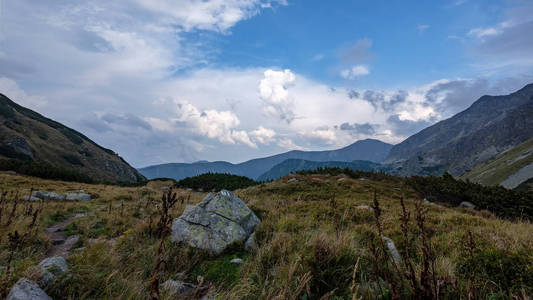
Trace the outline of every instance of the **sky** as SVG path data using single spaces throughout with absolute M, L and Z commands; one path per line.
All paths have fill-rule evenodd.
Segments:
M 482 95 L 507 94 L 533 82 L 533 1 L 519 0 L 485 1 L 464 0 L 430 1 L 382 0 L 368 1 L 260 0 L 52 0 L 46 1 L 0 0 L 0 92 L 18 103 L 79 131 L 104 147 L 112 149 L 136 167 L 172 162 L 192 162 L 200 160 L 237 162 L 296 149 L 307 150 L 337 149 L 362 139 L 371 138 L 395 144 L 424 128 L 464 110 Z

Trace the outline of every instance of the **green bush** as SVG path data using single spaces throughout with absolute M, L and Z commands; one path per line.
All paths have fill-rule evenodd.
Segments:
M 210 191 L 220 191 L 221 189 L 234 190 L 244 188 L 255 185 L 259 184 L 259 183 L 247 177 L 229 174 L 213 173 L 207 173 L 196 176 L 184 178 L 176 183 L 176 187 L 183 188 L 189 188 L 197 190 Z
M 48 179 L 89 183 L 94 183 L 94 180 L 86 174 L 73 170 L 58 167 L 42 161 L 23 160 L 13 159 L 0 159 L 0 170 L 7 171 L 14 171 L 21 174 L 43 178 Z

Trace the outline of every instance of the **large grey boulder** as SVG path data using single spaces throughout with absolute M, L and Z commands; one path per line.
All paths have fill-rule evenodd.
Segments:
M 91 195 L 86 193 L 80 192 L 72 192 L 66 194 L 66 200 L 79 201 L 90 201 L 91 199 Z
M 6 300 L 52 300 L 36 283 L 25 278 L 21 278 L 12 288 Z
M 42 278 L 40 284 L 44 289 L 51 285 L 56 278 L 62 275 L 69 270 L 69 266 L 67 262 L 64 257 L 58 256 L 54 256 L 45 259 L 39 263 L 39 267 L 41 271 Z
M 253 232 L 255 228 L 261 222 L 258 218 L 246 205 L 243 201 L 227 190 L 223 190 L 216 194 L 209 194 L 202 202 L 195 206 L 188 205 L 182 215 L 174 220 L 172 228 L 172 241 L 177 242 L 183 242 L 193 247 L 207 250 L 219 255 L 230 245 L 236 243 L 244 243 Z

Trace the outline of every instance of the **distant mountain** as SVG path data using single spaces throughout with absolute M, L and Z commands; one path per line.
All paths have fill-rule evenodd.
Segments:
M 162 177 L 173 178 L 177 180 L 210 172 L 213 173 L 225 173 L 245 176 L 254 179 L 256 179 L 276 165 L 288 159 L 297 159 L 322 162 L 325 161 L 341 161 L 350 162 L 356 160 L 364 160 L 378 163 L 384 160 L 392 146 L 392 145 L 373 139 L 366 139 L 354 143 L 346 147 L 337 150 L 321 151 L 300 151 L 296 150 L 272 156 L 250 160 L 239 164 L 233 164 L 226 162 L 210 162 L 182 163 L 174 163 L 151 166 L 139 169 L 142 174 L 148 178 L 155 178 Z
M 386 171 L 396 174 L 406 175 L 415 174 L 425 175 L 432 174 L 439 174 L 446 170 L 455 176 L 461 175 L 494 156 L 518 145 L 533 137 L 533 84 L 529 84 L 520 90 L 511 94 L 503 96 L 483 96 L 467 109 L 446 120 L 442 121 L 419 132 L 393 147 L 384 163 L 388 164 Z
M 332 161 L 321 162 L 298 159 L 288 159 L 276 165 L 271 169 L 258 177 L 259 181 L 275 180 L 291 173 L 302 170 L 315 170 L 319 168 L 337 167 L 342 169 L 347 168 L 355 170 L 368 171 L 374 170 L 380 164 L 367 161 L 356 160 L 352 162 Z
M 26 162 L 42 162 L 56 167 L 86 175 L 95 181 L 118 182 L 137 182 L 145 179 L 140 173 L 111 150 L 103 148 L 82 134 L 57 122 L 43 116 L 38 113 L 17 104 L 4 95 L 0 93 L 0 158 L 6 164 L 11 164 L 15 161 Z
M 487 185 L 500 185 L 512 189 L 517 187 L 521 184 L 533 178 L 533 137 L 527 141 L 511 149 L 500 154 L 478 166 L 473 170 L 465 174 L 460 178 Z

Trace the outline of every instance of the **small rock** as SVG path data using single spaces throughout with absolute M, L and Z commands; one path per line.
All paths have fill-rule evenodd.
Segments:
M 384 240 L 388 251 L 391 257 L 394 262 L 398 263 L 401 261 L 401 257 L 392 239 L 389 238 L 384 236 L 383 239 Z
M 75 201 L 90 201 L 91 199 L 91 195 L 86 193 L 79 192 L 77 193 L 67 193 L 66 196 L 66 200 Z
M 339 182 L 345 181 L 345 178 L 343 177 L 339 178 L 336 180 Z
M 181 297 L 186 296 L 191 293 L 196 289 L 196 285 L 188 283 L 182 282 L 183 281 L 169 279 L 162 284 L 162 289 L 171 296 L 176 297 Z
M 367 179 L 363 177 L 358 180 L 362 181 L 365 181 Z
M 33 191 L 32 195 L 31 196 L 39 198 L 45 200 L 63 200 L 65 199 L 65 195 L 59 194 L 54 192 L 42 191 Z
M 473 203 L 466 201 L 464 201 L 460 203 L 459 206 L 462 207 L 466 208 L 470 208 L 474 209 L 476 207 Z
M 431 204 L 431 202 L 425 198 L 423 200 L 424 205 L 425 204 Z
M 85 247 L 81 247 L 79 248 L 75 248 L 71 250 L 76 253 L 80 253 L 84 251 L 85 251 L 86 248 Z
M 40 284 L 43 288 L 48 287 L 56 278 L 56 277 L 60 276 L 69 270 L 69 267 L 67 262 L 63 257 L 59 256 L 50 257 L 45 259 L 38 264 L 40 268 L 42 277 Z
M 296 178 L 292 178 L 287 181 L 289 183 L 293 182 L 297 182 L 299 180 Z
M 255 240 L 255 233 L 256 232 L 252 233 L 246 241 L 245 244 L 245 250 L 250 252 L 255 251 L 259 248 L 258 247 L 257 244 Z
M 373 208 L 367 205 L 361 205 L 354 207 L 357 209 L 363 209 L 371 211 L 373 211 Z
M 243 260 L 240 258 L 235 258 L 231 260 L 230 263 L 235 264 L 239 264 L 239 265 L 243 263 Z
M 20 278 L 17 282 L 12 288 L 6 300 L 52 300 L 36 283 L 25 278 Z
M 164 186 L 161 188 L 163 191 L 167 191 L 170 190 L 170 187 L 168 186 Z
M 24 196 L 21 198 L 25 201 L 40 201 L 43 200 L 37 197 L 31 196 L 26 196 L 28 195 Z
M 53 246 L 54 245 L 59 245 L 64 243 L 65 241 L 65 239 L 63 238 L 56 238 L 51 240 Z

